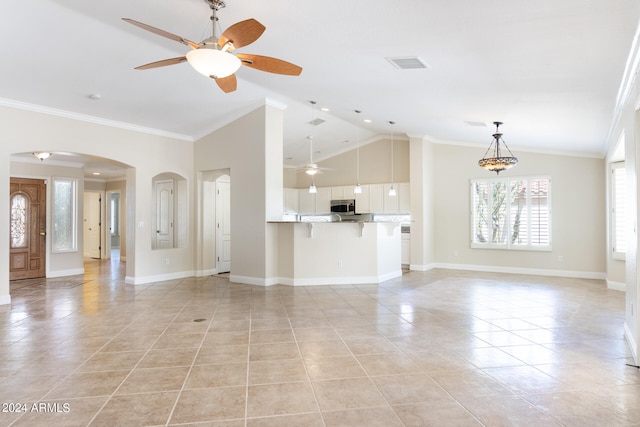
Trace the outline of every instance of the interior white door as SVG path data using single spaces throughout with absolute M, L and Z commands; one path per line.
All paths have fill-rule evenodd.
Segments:
M 230 216 L 230 181 L 216 180 L 216 245 L 217 269 L 218 273 L 230 272 L 231 268 L 231 239 Z
M 156 241 L 155 248 L 160 249 L 173 248 L 174 244 L 174 230 L 173 226 L 174 218 L 174 185 L 171 179 L 166 181 L 156 181 L 156 235 L 155 237 Z
M 84 257 L 97 258 L 101 258 L 101 194 L 96 192 L 85 192 L 83 209 L 84 213 L 83 230 L 83 253 Z

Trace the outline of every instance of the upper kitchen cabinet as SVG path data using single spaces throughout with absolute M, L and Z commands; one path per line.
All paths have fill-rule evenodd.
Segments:
M 368 185 L 361 185 L 361 193 L 357 194 L 353 193 L 354 186 L 352 186 L 351 191 L 356 201 L 356 213 L 372 213 L 370 199 L 370 189 Z
M 331 212 L 330 206 L 330 202 L 332 199 L 332 187 L 320 187 L 317 189 L 316 200 L 316 213 L 322 214 Z
M 283 193 L 284 197 L 284 204 L 283 209 L 284 213 L 298 213 L 299 207 L 299 193 L 298 189 L 294 188 L 285 188 Z
M 409 183 L 406 182 L 398 184 L 398 209 L 400 213 L 410 213 L 411 208 L 410 205 L 410 188 Z
M 309 193 L 308 188 L 298 189 L 298 195 L 299 209 L 298 213 L 303 214 L 314 214 L 316 210 L 316 193 Z
M 371 184 L 368 185 L 370 193 L 369 198 L 370 204 L 369 208 L 369 212 L 374 213 L 384 213 L 384 184 Z

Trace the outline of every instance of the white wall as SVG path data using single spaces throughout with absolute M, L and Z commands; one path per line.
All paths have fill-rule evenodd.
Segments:
M 592 278 L 604 278 L 605 268 L 605 187 L 604 160 L 595 158 L 559 156 L 526 152 L 515 152 L 519 159 L 518 165 L 507 171 L 501 172 L 499 176 L 547 175 L 551 177 L 552 215 L 552 251 L 517 251 L 486 249 L 471 249 L 470 244 L 470 204 L 469 187 L 470 179 L 494 177 L 496 175 L 480 168 L 476 163 L 483 153 L 481 148 L 446 145 L 435 145 L 434 175 L 436 180 L 435 193 L 435 256 L 437 263 L 459 268 L 478 266 L 490 270 L 518 271 Z
M 637 282 L 638 252 L 639 239 L 637 231 L 638 221 L 640 220 L 638 208 L 638 186 L 640 163 L 640 153 L 637 136 L 640 132 L 640 114 L 638 107 L 640 96 L 640 89 L 637 83 L 638 69 L 633 71 L 634 83 L 629 85 L 621 91 L 620 115 L 616 119 L 615 126 L 610 136 L 611 140 L 609 157 L 616 148 L 614 143 L 619 140 L 623 132 L 625 137 L 625 163 L 627 194 L 626 206 L 627 210 L 627 224 L 628 234 L 625 258 L 625 335 L 634 356 L 636 363 L 638 362 L 638 343 L 640 339 L 640 318 L 637 311 L 640 307 L 640 295 Z M 638 48 L 635 53 L 639 55 Z
M 282 192 L 283 176 L 282 153 L 282 106 L 267 104 L 195 142 L 195 154 L 194 158 L 195 170 L 198 174 L 224 169 L 229 170 L 231 181 L 231 278 L 234 282 L 257 284 L 267 284 L 277 273 L 277 235 L 266 222 L 270 220 L 280 220 L 282 213 Z M 201 248 L 198 258 L 202 259 Z
M 0 160 L 2 164 L 0 175 L 0 191 L 9 194 L 10 154 L 37 151 L 61 151 L 87 154 L 115 160 L 131 166 L 127 171 L 127 213 L 128 227 L 127 241 L 128 249 L 127 276 L 130 283 L 153 281 L 158 277 L 184 276 L 193 274 L 193 259 L 191 247 L 151 252 L 150 208 L 151 198 L 151 178 L 159 173 L 173 172 L 186 177 L 193 177 L 193 143 L 171 138 L 88 122 L 58 115 L 51 115 L 14 108 L 0 107 L 0 127 L 2 134 L 2 143 L 0 147 Z M 7 244 L 0 246 L 0 303 L 9 303 L 9 249 Z M 9 222 L 0 222 L 0 241 L 9 242 Z M 8 197 L 0 198 L 0 211 L 8 212 Z M 188 191 L 193 194 L 191 179 Z M 190 241 L 195 236 L 189 231 Z M 165 258 L 171 259 L 168 266 Z

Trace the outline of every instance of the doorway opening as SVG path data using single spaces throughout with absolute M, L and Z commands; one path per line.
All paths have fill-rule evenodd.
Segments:
M 107 194 L 108 205 L 107 206 L 107 215 L 109 235 L 109 244 L 111 259 L 120 260 L 121 256 L 121 198 L 121 193 L 118 191 L 109 191 Z

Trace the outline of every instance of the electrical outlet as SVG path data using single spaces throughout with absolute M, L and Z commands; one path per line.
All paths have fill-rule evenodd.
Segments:
M 167 258 L 165 260 L 166 265 L 169 265 L 170 264 L 170 260 L 171 259 Z
M 563 256 L 561 255 L 560 254 L 557 258 L 558 262 L 563 262 Z
M 342 269 L 344 265 L 343 261 L 342 259 L 338 259 L 338 268 Z
M 453 255 L 455 257 L 457 257 L 459 255 L 458 250 L 454 250 Z

